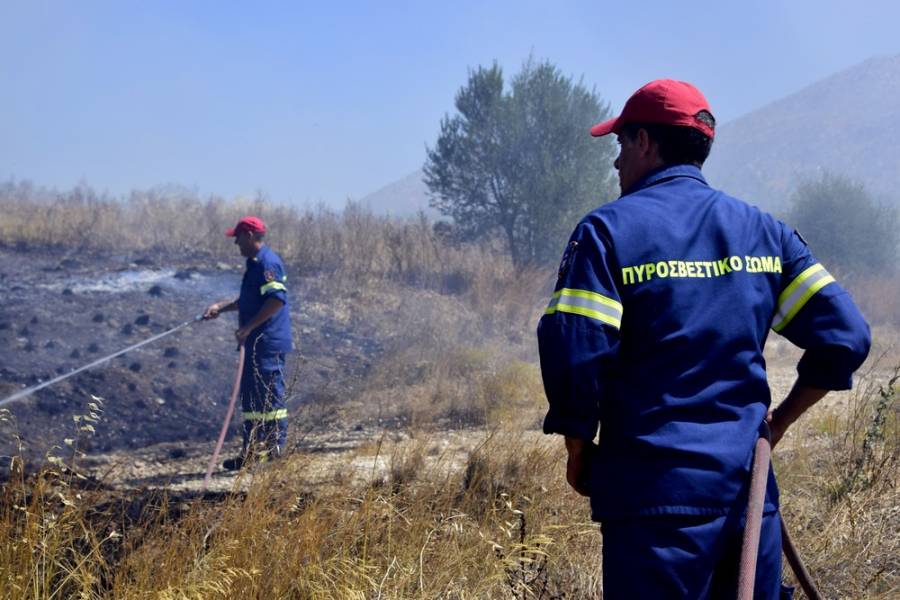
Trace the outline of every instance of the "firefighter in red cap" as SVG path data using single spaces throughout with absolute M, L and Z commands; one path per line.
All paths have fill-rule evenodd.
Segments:
M 714 138 L 715 121 L 705 98 L 692 84 L 659 79 L 641 88 L 626 102 L 621 115 L 592 127 L 592 136 L 616 135 L 621 150 L 615 161 L 622 196 L 585 216 L 572 234 L 560 265 L 555 291 L 538 328 L 541 370 L 549 405 L 543 431 L 566 436 L 568 483 L 579 493 L 590 498 L 593 519 L 603 524 L 603 598 L 734 598 L 753 449 L 769 418 L 773 444 L 793 422 L 830 390 L 850 389 L 852 373 L 861 365 L 870 348 L 870 329 L 849 295 L 814 257 L 804 240 L 794 230 L 765 213 L 709 186 L 700 172 Z M 777 484 L 770 468 L 753 597 L 772 599 L 789 594 L 781 585 L 781 547 Z M 772 414 L 763 350 L 770 329 L 805 349 L 794 388 Z
M 285 354 L 293 350 L 293 345 L 287 293 L 285 268 L 280 257 L 264 243 L 266 228 L 262 220 L 256 217 L 249 216 L 240 219 L 235 227 L 227 230 L 226 235 L 234 238 L 242 256 L 246 257 L 246 268 L 238 298 L 214 303 L 207 308 L 203 315 L 205 319 L 213 319 L 223 312 L 238 311 L 239 328 L 234 332 L 237 343 L 245 346 L 246 356 L 242 375 L 240 392 L 243 412 L 243 446 L 240 455 L 224 461 L 223 467 L 229 470 L 239 469 L 249 460 L 263 460 L 279 456 L 284 452 L 287 434 L 287 409 L 284 402 L 285 387 L 284 378 Z

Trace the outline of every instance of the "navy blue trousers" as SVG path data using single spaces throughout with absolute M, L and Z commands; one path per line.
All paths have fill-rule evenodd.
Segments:
M 285 354 L 281 352 L 270 352 L 247 347 L 240 392 L 243 414 L 243 443 L 245 452 L 252 443 L 269 451 L 282 452 L 286 444 L 288 423 L 286 406 L 284 402 L 285 387 L 284 374 Z
M 663 515 L 602 522 L 603 548 L 603 596 L 605 600 L 630 599 L 709 599 L 713 600 L 735 598 L 736 594 L 744 517 L 738 513 L 727 516 L 684 515 Z M 754 598 L 758 600 L 790 599 L 794 590 L 781 584 L 781 534 L 778 512 L 767 512 L 763 517 L 755 584 Z

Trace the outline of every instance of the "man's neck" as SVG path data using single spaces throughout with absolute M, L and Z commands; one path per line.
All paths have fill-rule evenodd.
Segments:
M 254 259 L 259 253 L 264 245 L 264 242 L 257 242 L 253 247 L 253 251 L 251 256 L 248 258 Z

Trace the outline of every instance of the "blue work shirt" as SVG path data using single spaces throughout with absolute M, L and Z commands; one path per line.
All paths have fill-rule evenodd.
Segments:
M 850 388 L 852 372 L 865 360 L 870 344 L 869 327 L 848 294 L 813 257 L 803 239 L 789 227 L 761 211 L 708 186 L 698 168 L 682 164 L 652 171 L 617 200 L 591 211 L 575 228 L 563 258 L 555 291 L 538 328 L 541 368 L 549 404 L 543 431 L 591 441 L 600 427 L 599 446 L 588 481 L 594 520 L 657 514 L 725 514 L 745 494 L 755 441 L 770 404 L 763 349 L 770 327 L 806 351 L 797 368 L 801 384 L 832 390 Z M 777 487 L 770 471 L 767 510 L 777 507 Z
M 257 353 L 293 351 L 293 345 L 287 294 L 285 269 L 280 257 L 266 245 L 263 245 L 255 257 L 246 259 L 246 272 L 243 277 L 238 305 L 240 326 L 250 322 L 269 298 L 277 298 L 284 303 L 279 311 L 252 332 L 244 344 L 249 348 L 256 348 Z

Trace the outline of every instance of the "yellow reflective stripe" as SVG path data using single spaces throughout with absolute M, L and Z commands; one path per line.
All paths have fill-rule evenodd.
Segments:
M 617 328 L 621 328 L 621 320 L 615 318 L 603 313 L 582 307 L 563 304 L 558 304 L 553 308 L 548 308 L 545 314 L 551 314 L 555 312 L 562 312 L 579 315 L 595 319 L 613 326 Z
M 264 294 L 270 290 L 281 290 L 286 291 L 286 286 L 280 282 L 273 281 L 261 286 L 260 291 L 261 294 Z
M 544 314 L 553 314 L 557 312 L 563 312 L 588 317 L 616 327 L 620 329 L 623 310 L 622 305 L 613 299 L 591 291 L 564 288 L 554 293 L 549 305 Z
M 809 300 L 813 296 L 826 285 L 835 282 L 834 278 L 826 271 L 822 265 L 817 263 L 806 269 L 788 285 L 788 286 L 779 296 L 777 310 L 775 317 L 776 323 L 771 328 L 778 333 L 785 328 Z
M 621 303 L 595 292 L 584 290 L 565 288 L 563 288 L 555 293 L 553 297 L 559 297 L 563 296 L 583 298 L 609 306 L 621 313 L 623 310 Z
M 803 271 L 791 282 L 779 296 L 778 303 L 779 307 L 784 304 L 797 288 L 807 279 L 819 271 L 824 270 L 824 268 L 821 264 L 816 263 Z
M 288 415 L 288 409 L 284 408 L 266 412 L 242 412 L 243 420 L 262 421 L 271 421 L 275 420 L 286 419 Z

